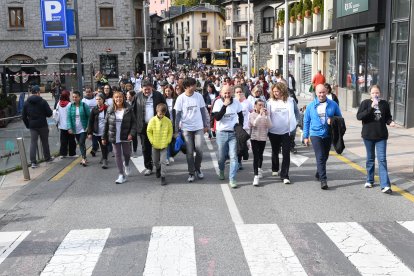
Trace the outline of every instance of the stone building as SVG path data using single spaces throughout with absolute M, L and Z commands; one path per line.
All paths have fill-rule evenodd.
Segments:
M 63 63 L 76 63 L 76 41 L 74 36 L 70 38 L 70 48 L 43 49 L 40 8 L 39 1 L 7 0 L 0 0 L 1 9 L 0 10 L 0 63 L 22 63 L 23 67 L 0 66 L 2 74 L 2 84 L 11 92 L 26 90 L 28 83 L 37 83 L 43 87 L 54 78 L 53 73 L 59 73 L 62 82 L 68 89 L 77 88 L 76 75 L 76 65 Z M 99 70 L 108 75 L 110 81 L 115 82 L 120 74 L 129 71 L 142 71 L 144 67 L 143 62 L 144 37 L 143 26 L 143 2 L 135 0 L 78 0 L 82 60 L 84 73 L 84 84 L 91 84 L 94 73 Z M 48 64 L 46 69 L 32 65 L 37 62 L 44 62 Z M 67 9 L 73 9 L 73 0 L 67 0 Z M 22 78 L 16 77 L 16 73 L 30 76 Z M 147 13 L 147 26 L 150 18 Z

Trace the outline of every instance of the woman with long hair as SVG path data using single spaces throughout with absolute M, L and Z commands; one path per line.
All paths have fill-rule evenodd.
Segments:
M 272 84 L 270 98 L 267 105 L 267 109 L 270 115 L 272 126 L 269 130 L 269 139 L 271 143 L 272 151 L 272 176 L 279 176 L 283 180 L 284 184 L 290 184 L 289 174 L 290 160 L 290 133 L 296 128 L 297 122 L 295 114 L 295 105 L 294 100 L 289 95 L 288 89 L 286 84 L 280 82 L 273 85 Z M 282 147 L 282 154 L 283 158 L 281 170 L 279 175 L 279 159 L 278 155 L 280 151 Z
M 174 130 L 175 122 L 175 112 L 174 107 L 177 96 L 175 92 L 174 88 L 171 84 L 167 84 L 165 88 L 164 87 L 164 91 L 163 95 L 166 101 L 167 107 L 170 115 L 170 119 L 172 123 L 173 128 Z M 170 162 L 174 162 L 174 158 L 171 156 L 170 147 L 169 145 L 167 148 L 167 163 L 165 164 L 169 165 Z
M 102 136 L 104 131 L 105 125 L 105 119 L 107 108 L 108 107 L 105 103 L 105 96 L 100 93 L 95 96 L 97 104 L 92 110 L 89 118 L 88 129 L 88 138 L 94 141 L 99 144 L 102 153 L 102 157 L 100 163 L 102 164 L 102 168 L 105 169 L 108 167 L 108 150 L 107 145 L 102 145 Z
M 214 124 L 215 121 L 211 116 L 212 107 L 215 100 L 219 97 L 219 93 L 216 89 L 215 85 L 211 82 L 206 85 L 206 89 L 203 92 L 203 97 L 208 111 L 210 115 L 210 129 L 208 133 L 210 139 L 213 137 L 215 137 Z
M 65 158 L 69 153 L 70 158 L 71 157 L 76 155 L 76 143 L 74 134 L 69 134 L 68 129 L 68 121 L 67 114 L 71 104 L 70 99 L 70 92 L 66 90 L 63 90 L 60 96 L 59 102 L 57 104 L 56 111 L 58 115 L 57 122 L 57 126 L 60 131 L 60 149 L 59 151 L 61 158 Z
M 105 99 L 105 104 L 108 106 L 112 106 L 113 102 L 113 92 L 111 86 L 109 84 L 105 84 L 103 88 Z
M 133 138 L 137 133 L 137 125 L 135 116 L 132 107 L 125 102 L 123 92 L 115 92 L 113 98 L 113 107 L 108 108 L 105 123 L 105 127 L 102 138 L 102 144 L 112 143 L 115 154 L 116 163 L 118 168 L 119 175 L 115 182 L 117 184 L 121 184 L 125 182 L 130 173 L 130 169 L 129 165 L 131 153 L 131 142 Z

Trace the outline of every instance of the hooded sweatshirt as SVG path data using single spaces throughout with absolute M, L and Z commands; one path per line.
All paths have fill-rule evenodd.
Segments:
M 41 97 L 37 95 L 31 95 L 24 104 L 22 114 L 22 118 L 26 128 L 32 129 L 48 127 L 47 117 L 51 117 L 53 113 L 48 103 Z

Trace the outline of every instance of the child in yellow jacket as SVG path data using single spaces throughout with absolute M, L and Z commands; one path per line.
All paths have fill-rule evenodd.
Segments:
M 149 122 L 147 128 L 147 135 L 150 142 L 152 146 L 152 155 L 153 163 L 156 168 L 156 177 L 159 178 L 161 177 L 161 185 L 166 185 L 167 183 L 165 178 L 166 172 L 167 149 L 169 144 L 171 143 L 173 132 L 172 123 L 170 119 L 165 116 L 167 109 L 167 105 L 163 103 L 159 103 L 156 108 L 156 115 Z

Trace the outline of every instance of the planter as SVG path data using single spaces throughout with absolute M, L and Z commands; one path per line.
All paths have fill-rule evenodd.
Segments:
M 0 118 L 5 118 L 10 117 L 9 109 L 10 108 L 6 107 L 2 109 L 0 109 Z M 4 120 L 0 121 L 0 127 L 4 128 L 5 127 L 8 125 L 9 121 L 7 120 Z
M 303 19 L 301 14 L 297 15 L 297 20 L 300 21 Z
M 306 10 L 305 13 L 305 17 L 308 18 L 311 16 L 311 11 L 310 10 Z
M 314 10 L 314 14 L 319 14 L 320 12 L 320 7 L 315 7 Z
M 291 22 L 289 28 L 290 26 L 289 31 L 289 35 L 290 37 L 295 36 L 296 36 L 296 24 L 295 22 Z
M 278 30 L 279 38 L 283 38 L 284 34 L 284 26 L 282 25 L 281 27 L 279 24 Z
M 296 21 L 296 36 L 304 35 L 303 34 L 303 21 L 298 21 L 300 20 Z

